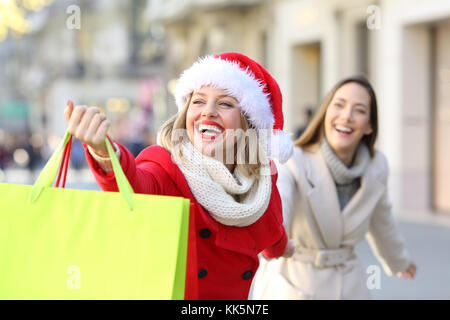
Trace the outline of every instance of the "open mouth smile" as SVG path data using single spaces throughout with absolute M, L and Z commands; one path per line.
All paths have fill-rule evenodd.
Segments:
M 201 121 L 195 126 L 197 131 L 201 136 L 202 140 L 214 140 L 224 132 L 225 130 L 222 126 L 215 122 L 211 121 Z
M 334 129 L 338 132 L 339 135 L 348 136 L 352 134 L 354 130 L 352 128 L 342 125 L 336 124 L 338 125 L 334 125 Z

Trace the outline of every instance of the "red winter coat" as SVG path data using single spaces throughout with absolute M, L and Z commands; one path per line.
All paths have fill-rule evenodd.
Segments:
M 277 257 L 283 255 L 288 238 L 282 225 L 282 214 L 281 201 L 276 184 L 277 174 L 272 174 L 272 193 L 268 208 L 261 218 L 251 225 L 246 227 L 237 227 L 227 226 L 215 221 L 193 196 L 183 174 L 173 161 L 169 152 L 160 146 L 151 146 L 142 151 L 136 159 L 127 149 L 118 144 L 121 152 L 121 165 L 131 185 L 136 193 L 174 196 L 179 196 L 190 199 L 190 212 L 185 297 L 187 299 L 247 299 L 252 279 L 259 265 L 257 254 L 261 252 L 267 257 Z M 113 171 L 105 174 L 92 157 L 85 146 L 87 159 L 97 181 L 104 191 L 118 191 Z

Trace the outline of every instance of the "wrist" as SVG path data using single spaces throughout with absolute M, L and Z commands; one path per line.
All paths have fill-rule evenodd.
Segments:
M 108 148 L 107 150 L 106 145 L 106 144 L 103 146 L 95 146 L 95 147 L 88 144 L 88 148 L 90 153 L 100 158 L 109 158 Z M 114 151 L 116 151 L 115 149 L 117 148 L 113 147 Z
M 112 163 L 108 153 L 107 157 L 103 157 L 99 155 L 97 155 L 93 149 L 88 145 L 88 150 L 90 154 L 98 164 L 102 170 L 106 173 L 113 171 Z M 115 152 L 117 158 L 120 162 L 120 157 L 121 155 L 120 150 L 117 144 L 114 141 L 113 146 L 113 148 Z
M 95 149 L 88 145 L 88 148 L 89 152 L 95 160 L 100 161 L 109 161 L 111 160 L 107 149 L 103 150 Z M 120 155 L 120 150 L 115 142 L 113 142 L 112 146 L 114 151 L 119 158 Z
M 94 148 L 90 146 L 88 146 L 89 150 L 97 156 L 101 158 L 109 158 L 109 154 L 107 149 L 106 147 Z M 115 149 L 114 146 L 113 148 Z

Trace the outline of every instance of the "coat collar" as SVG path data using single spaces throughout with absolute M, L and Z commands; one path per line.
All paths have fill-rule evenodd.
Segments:
M 361 186 L 341 213 L 336 186 L 321 151 L 318 147 L 317 149 L 309 153 L 310 157 L 306 157 L 305 166 L 307 185 L 307 192 L 311 208 L 315 219 L 319 228 L 324 244 L 328 248 L 338 248 L 342 242 L 344 237 L 357 228 L 373 211 L 378 201 L 385 189 L 385 185 L 380 182 L 376 175 L 376 166 L 372 158 L 361 179 Z
M 349 235 L 353 231 L 373 212 L 379 200 L 385 191 L 386 189 L 385 184 L 380 181 L 376 173 L 378 169 L 374 160 L 372 159 L 367 169 L 361 178 L 361 186 L 353 197 L 343 210 L 342 214 L 345 220 L 344 233 L 345 235 Z
M 326 248 L 338 248 L 343 238 L 343 222 L 339 207 L 336 187 L 320 150 L 319 149 L 309 154 L 312 156 L 306 158 L 309 160 L 306 167 L 307 193 L 311 208 L 321 234 L 321 237 Z

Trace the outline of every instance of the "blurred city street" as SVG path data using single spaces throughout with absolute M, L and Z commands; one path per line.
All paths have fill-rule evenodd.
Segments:
M 89 190 L 101 190 L 94 178 L 92 173 L 89 168 L 84 168 L 79 170 L 75 170 L 71 168 L 67 172 L 66 188 L 80 189 Z M 3 176 L 3 182 L 17 184 L 22 184 L 33 185 L 40 172 L 39 170 L 36 170 L 31 173 L 27 170 L 21 169 L 7 169 L 7 170 L 0 172 L 0 176 Z
M 371 294 L 373 299 L 450 299 L 450 273 L 448 271 L 450 264 L 450 226 L 443 226 L 434 224 L 411 222 L 403 220 L 399 222 L 399 229 L 406 242 L 407 247 L 413 260 L 418 268 L 415 280 L 399 278 L 394 276 L 390 277 L 386 275 L 383 270 L 381 273 L 380 289 L 372 289 Z M 365 241 L 356 246 L 356 252 L 365 266 L 377 265 L 381 268 L 380 264 L 373 254 L 367 242 Z

